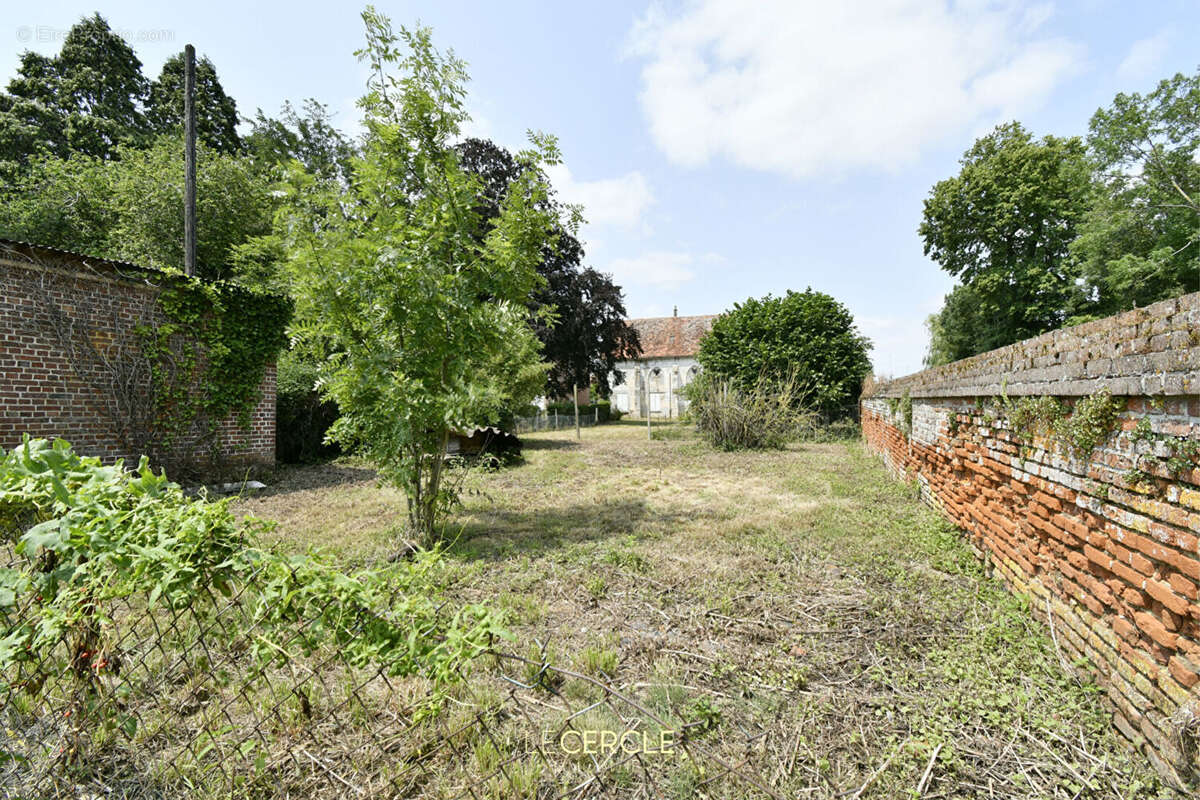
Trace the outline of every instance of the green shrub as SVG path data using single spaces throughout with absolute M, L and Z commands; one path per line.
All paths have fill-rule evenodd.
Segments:
M 853 316 L 843 304 L 828 295 L 808 289 L 803 292 L 788 291 L 783 297 L 750 298 L 722 314 L 714 321 L 711 331 L 701 340 L 698 359 L 704 371 L 727 379 L 747 392 L 766 375 L 777 381 L 786 381 L 789 375 L 802 375 L 808 383 L 808 405 L 830 419 L 854 415 L 865 377 L 871 373 L 870 342 L 858 331 Z
M 339 416 L 336 403 L 322 399 L 316 389 L 318 374 L 316 366 L 301 359 L 289 351 L 281 354 L 277 364 L 276 414 L 276 455 L 278 460 L 285 463 L 306 463 L 334 457 L 342 451 L 338 445 L 326 441 L 326 433 Z
M 804 408 L 806 397 L 794 372 L 790 377 L 778 381 L 763 377 L 748 391 L 704 373 L 686 388 L 690 403 L 689 413 L 702 435 L 715 447 L 726 450 L 780 448 L 815 428 L 817 414 Z

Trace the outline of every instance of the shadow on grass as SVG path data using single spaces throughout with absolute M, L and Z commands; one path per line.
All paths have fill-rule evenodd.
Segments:
M 650 518 L 650 508 L 640 498 L 581 504 L 551 509 L 543 508 L 520 511 L 496 508 L 477 509 L 463 515 L 470 518 L 451 521 L 448 532 L 454 543 L 447 549 L 453 556 L 469 559 L 502 559 L 517 555 L 538 555 L 554 549 L 566 548 L 586 542 L 634 535 L 643 530 Z M 670 516 L 654 513 L 654 524 L 672 524 Z
M 580 442 L 574 438 L 574 431 L 557 431 L 561 434 L 570 436 L 570 438 L 521 438 L 522 449 L 531 451 L 540 450 L 553 450 L 574 449 L 580 447 Z
M 376 479 L 376 471 L 368 467 L 349 466 L 332 463 L 302 465 L 288 465 L 279 467 L 266 488 L 255 493 L 255 497 L 267 497 L 299 491 L 328 488 L 348 484 L 365 482 Z

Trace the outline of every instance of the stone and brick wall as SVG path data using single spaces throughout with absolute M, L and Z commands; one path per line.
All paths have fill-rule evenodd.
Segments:
M 148 375 L 125 369 L 104 368 L 105 358 L 114 361 L 137 340 L 132 327 L 150 320 L 156 313 L 154 271 L 20 244 L 0 246 L 0 447 L 11 448 L 19 444 L 24 433 L 36 438 L 64 438 L 82 454 L 102 457 L 109 462 L 121 456 L 135 463 L 140 454 L 130 447 L 131 438 L 121 425 L 131 415 L 119 406 L 132 397 L 145 399 L 151 394 Z M 272 365 L 263 379 L 261 397 L 245 428 L 233 418 L 219 422 L 216 436 L 195 453 L 195 463 L 212 464 L 214 458 L 232 473 L 251 468 L 273 468 L 275 448 L 275 371 Z M 113 386 L 114 374 L 136 383 L 124 389 Z
M 1200 775 L 1200 466 L 1194 455 L 1168 460 L 1169 455 L 1188 452 L 1200 438 L 1200 297 L 1198 293 L 1038 337 L 875 387 L 861 402 L 863 438 L 895 474 L 919 481 L 923 498 L 961 527 L 977 550 L 1013 590 L 1028 596 L 1035 611 L 1050 622 L 1067 661 L 1085 663 L 1110 700 L 1116 725 L 1173 782 L 1186 786 Z M 1054 397 L 1068 407 L 1107 388 L 1121 408 L 1115 427 L 1090 454 L 1075 453 L 1042 430 L 1015 430 L 1004 412 L 1022 397 Z

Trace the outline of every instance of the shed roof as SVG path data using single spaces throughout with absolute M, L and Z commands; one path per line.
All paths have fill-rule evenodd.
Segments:
M 694 356 L 698 353 L 700 341 L 711 328 L 717 315 L 698 315 L 629 319 L 628 324 L 636 330 L 639 336 L 642 351 L 641 358 L 663 357 Z
M 141 275 L 163 275 L 163 270 L 152 267 L 115 260 L 44 245 L 4 238 L 0 238 L 0 257 L 57 266 L 76 266 L 84 265 L 107 270 L 123 277 L 133 277 L 130 273 Z

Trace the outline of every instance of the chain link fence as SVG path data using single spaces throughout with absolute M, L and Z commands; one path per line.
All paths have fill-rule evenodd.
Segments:
M 370 663 L 354 663 L 335 646 L 307 650 L 304 622 L 289 634 L 254 626 L 248 611 L 259 599 L 253 574 L 236 586 L 215 587 L 184 608 L 169 608 L 132 600 L 109 609 L 96 636 L 64 636 L 57 647 L 0 674 L 0 798 L 181 798 L 185 797 L 322 798 L 576 798 L 694 796 L 701 788 L 705 797 L 776 797 L 759 773 L 771 761 L 761 745 L 762 732 L 747 730 L 711 736 L 712 720 L 692 714 L 685 700 L 634 686 L 615 686 L 603 678 L 553 665 L 544 646 L 522 655 L 497 646 L 466 663 L 447 683 L 424 675 L 392 676 Z M 22 622 L 7 611 L 0 620 L 6 637 Z M 371 612 L 388 616 L 405 598 Z M 362 627 L 372 621 L 366 616 L 343 624 Z
M 555 431 L 575 428 L 576 420 L 574 413 L 565 413 L 550 412 L 533 416 L 519 417 L 515 418 L 515 434 L 547 431 Z M 579 427 L 592 427 L 602 423 L 602 416 L 599 409 L 594 408 L 587 412 L 579 412 Z

